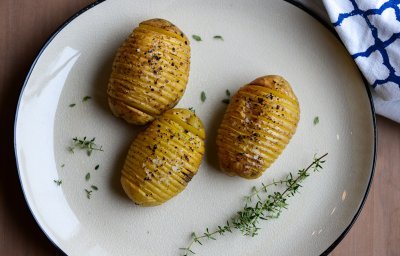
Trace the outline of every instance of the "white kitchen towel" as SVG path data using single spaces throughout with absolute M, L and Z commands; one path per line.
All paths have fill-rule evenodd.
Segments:
M 322 0 L 326 10 L 325 12 L 322 7 L 321 1 L 315 0 L 299 0 L 299 1 L 325 19 L 328 13 L 332 25 L 336 30 L 344 44 L 372 88 L 373 100 L 377 114 L 383 115 L 400 123 L 400 0 Z

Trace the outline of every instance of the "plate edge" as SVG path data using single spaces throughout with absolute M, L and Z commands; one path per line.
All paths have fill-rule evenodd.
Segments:
M 369 100 L 370 104 L 370 108 L 372 116 L 373 134 L 373 140 L 374 144 L 373 149 L 373 159 L 371 168 L 371 172 L 365 193 L 363 198 L 357 211 L 349 224 L 346 228 L 336 240 L 323 252 L 319 255 L 324 256 L 329 255 L 338 245 L 345 237 L 353 226 L 358 218 L 364 206 L 370 190 L 375 172 L 377 153 L 377 145 L 378 141 L 377 134 L 376 115 L 375 108 L 373 103 L 372 96 L 368 83 L 366 79 L 357 66 L 359 73 L 363 80 L 364 84 Z M 289 3 L 302 10 L 308 14 L 319 22 L 335 36 L 344 47 L 344 45 L 339 36 L 331 25 L 323 19 L 316 13 L 310 9 L 305 6 L 301 3 L 294 0 L 283 0 Z
M 34 214 L 30 204 L 27 199 L 26 193 L 21 176 L 18 159 L 17 145 L 16 142 L 17 138 L 16 137 L 17 129 L 18 115 L 23 94 L 25 90 L 30 77 L 39 59 L 48 46 L 53 40 L 65 27 L 82 14 L 96 6 L 101 3 L 107 0 L 96 0 L 96 1 L 87 5 L 75 13 L 64 21 L 46 40 L 37 53 L 35 58 L 30 67 L 22 86 L 20 94 L 18 99 L 14 121 L 14 152 L 16 163 L 17 170 L 21 188 L 26 203 L 32 216 L 36 223 L 48 239 L 55 247 L 60 252 L 64 255 L 67 255 L 55 241 L 51 237 L 44 229 Z

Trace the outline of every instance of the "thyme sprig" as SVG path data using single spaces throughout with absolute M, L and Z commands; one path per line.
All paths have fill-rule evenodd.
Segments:
M 237 212 L 235 216 L 223 226 L 218 226 L 215 230 L 210 232 L 207 227 L 206 230 L 203 234 L 199 235 L 193 232 L 191 235 L 192 239 L 188 246 L 184 248 L 180 248 L 185 256 L 196 254 L 192 249 L 195 243 L 202 245 L 203 242 L 207 240 L 216 240 L 216 235 L 223 235 L 228 232 L 231 233 L 235 229 L 240 231 L 245 236 L 255 237 L 260 229 L 258 225 L 261 220 L 266 220 L 278 218 L 283 210 L 288 207 L 287 199 L 295 195 L 301 186 L 301 184 L 310 174 L 312 172 L 320 171 L 325 160 L 322 160 L 329 154 L 327 153 L 319 157 L 314 156 L 313 162 L 307 167 L 298 171 L 296 177 L 290 172 L 284 179 L 277 181 L 273 181 L 268 184 L 262 184 L 260 188 L 253 187 L 250 195 L 245 197 L 246 202 L 243 209 Z M 274 192 L 262 197 L 262 193 L 268 193 L 268 189 L 273 186 L 278 186 L 279 184 L 286 188 L 281 192 Z M 257 197 L 257 202 L 253 205 L 249 205 L 254 197 Z
M 102 146 L 98 146 L 94 141 L 95 141 L 95 137 L 89 140 L 86 136 L 81 139 L 77 137 L 73 138 L 72 141 L 72 146 L 68 147 L 68 150 L 72 153 L 74 153 L 74 150 L 78 148 L 79 149 L 86 149 L 87 155 L 90 156 L 93 151 L 94 150 L 99 151 L 103 151 Z

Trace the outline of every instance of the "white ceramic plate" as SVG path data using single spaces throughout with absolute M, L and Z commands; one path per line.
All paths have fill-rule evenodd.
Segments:
M 289 208 L 278 219 L 262 223 L 260 234 L 255 238 L 244 237 L 237 232 L 192 248 L 201 255 L 316 255 L 328 253 L 343 237 L 357 216 L 365 199 L 373 173 L 375 152 L 375 122 L 369 94 L 353 61 L 339 41 L 328 29 L 307 13 L 290 3 L 282 1 L 190 1 L 186 0 L 152 1 L 108 0 L 91 6 L 80 12 L 62 26 L 46 44 L 33 65 L 21 94 L 15 126 L 15 147 L 20 177 L 26 199 L 35 218 L 48 237 L 64 252 L 69 255 L 180 255 L 179 247 L 187 246 L 192 231 L 199 232 L 222 224 L 243 206 L 243 196 L 248 194 L 252 186 L 278 178 L 308 165 L 315 153 L 329 153 L 325 169 L 306 180 L 300 194 L 289 200 Z M 205 124 L 207 135 L 207 152 L 199 171 L 185 191 L 163 205 L 151 208 L 140 208 L 129 201 L 122 191 L 119 183 L 120 171 L 127 150 L 138 129 L 112 116 L 106 101 L 106 88 L 112 60 L 118 46 L 139 22 L 154 17 L 160 17 L 172 21 L 188 35 L 196 34 L 204 38 L 200 43 L 191 39 L 192 55 L 190 81 L 179 107 L 193 107 Z M 233 93 L 241 86 L 257 77 L 268 74 L 280 74 L 290 82 L 301 104 L 301 119 L 296 133 L 283 153 L 261 178 L 251 181 L 227 176 L 217 170 L 215 143 L 216 131 L 226 106 L 222 102 L 227 88 Z M 90 158 L 83 152 L 69 153 L 67 148 L 75 136 L 97 137 L 95 142 L 103 146 L 105 152 L 94 152 Z M 92 183 L 99 188 L 88 201 L 85 191 Z M 200 91 L 206 91 L 207 99 L 203 104 L 200 99 Z M 224 41 L 212 39 L 214 35 L 223 35 Z M 91 172 L 90 182 L 85 181 L 86 172 Z M 57 186 L 52 180 L 63 180 L 62 186 Z M 319 125 L 313 124 L 314 116 L 319 116 Z M 85 102 L 81 101 L 86 94 L 93 98 Z

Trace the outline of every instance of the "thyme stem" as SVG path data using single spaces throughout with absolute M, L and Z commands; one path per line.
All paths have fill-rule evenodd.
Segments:
M 193 231 L 192 235 L 192 239 L 188 246 L 184 248 L 180 248 L 185 256 L 196 254 L 192 249 L 195 243 L 202 245 L 203 240 L 216 240 L 216 235 L 223 235 L 227 232 L 232 233 L 233 229 L 239 230 L 243 235 L 253 237 L 257 235 L 260 228 L 258 224 L 260 220 L 266 220 L 276 218 L 278 218 L 283 209 L 286 209 L 288 205 L 286 201 L 287 199 L 295 194 L 301 186 L 300 183 L 304 181 L 310 174 L 310 171 L 318 171 L 323 168 L 321 164 L 325 163 L 324 158 L 329 154 L 327 153 L 319 157 L 314 156 L 313 162 L 304 169 L 298 170 L 296 179 L 294 178 L 292 173 L 289 173 L 286 178 L 278 181 L 274 181 L 268 184 L 264 184 L 259 188 L 253 187 L 252 192 L 249 196 L 245 197 L 246 203 L 242 210 L 237 212 L 235 216 L 223 226 L 219 226 L 213 231 L 211 233 L 207 227 L 206 230 L 203 234 L 198 236 Z M 279 185 L 284 185 L 286 188 L 282 193 L 276 192 L 269 194 L 264 199 L 260 196 L 261 192 L 268 192 L 267 188 Z M 257 196 L 258 200 L 253 206 L 248 206 L 248 204 L 254 196 Z

